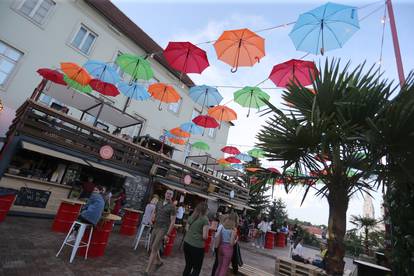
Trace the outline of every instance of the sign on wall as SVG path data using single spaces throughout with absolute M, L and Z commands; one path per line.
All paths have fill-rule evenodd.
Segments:
M 23 187 L 22 186 L 17 194 L 16 199 L 14 203 L 14 205 L 25 206 L 39 208 L 46 208 L 47 203 L 49 199 L 51 192 L 49 191 L 35 189 Z

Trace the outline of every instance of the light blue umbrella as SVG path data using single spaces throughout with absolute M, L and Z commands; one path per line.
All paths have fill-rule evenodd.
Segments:
M 235 156 L 235 157 L 240 160 L 242 161 L 249 162 L 253 160 L 253 159 L 250 155 L 243 153 L 241 153 Z
M 95 78 L 107 83 L 116 84 L 121 81 L 120 77 L 117 72 L 113 66 L 100 61 L 90 60 L 83 65 L 83 66 L 89 73 L 89 74 Z
M 217 89 L 213 87 L 205 85 L 198 85 L 200 86 L 195 86 L 191 87 L 189 91 L 189 95 L 193 101 L 199 104 L 204 108 L 204 106 L 211 106 L 218 105 L 223 99 L 223 98 Z
M 300 15 L 289 35 L 293 42 L 297 50 L 315 54 L 321 53 L 323 55 L 326 51 L 334 49 L 341 48 L 344 44 L 359 28 L 359 21 L 356 7 L 332 3 L 328 3 L 326 4 Z
M 191 122 L 187 122 L 180 125 L 180 128 L 184 131 L 189 133 L 192 134 L 196 135 L 204 133 L 203 132 L 203 128 L 200 127 L 195 124 L 196 123 Z
M 244 165 L 242 164 L 231 164 L 231 168 L 232 167 L 239 170 L 243 170 L 244 169 Z
M 128 84 L 123 82 L 122 82 L 118 84 L 118 88 L 122 93 L 123 94 L 129 98 L 142 101 L 149 99 L 151 96 L 150 94 L 145 87 L 137 83 Z
M 164 134 L 160 136 L 160 140 L 162 141 L 167 138 L 180 138 L 178 137 L 177 137 L 169 132 L 170 131 L 164 131 Z

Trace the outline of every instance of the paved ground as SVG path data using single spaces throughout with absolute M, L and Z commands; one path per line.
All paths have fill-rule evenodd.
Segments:
M 143 271 L 148 260 L 148 255 L 141 246 L 136 252 L 131 249 L 133 238 L 119 235 L 119 226 L 115 226 L 111 235 L 104 257 L 90 258 L 86 261 L 80 257 L 75 258 L 74 263 L 68 264 L 70 250 L 68 247 L 58 258 L 54 257 L 66 235 L 51 231 L 52 220 L 18 217 L 7 217 L 5 221 L 0 224 L 0 275 L 10 276 L 19 275 L 139 275 Z M 274 256 L 288 256 L 289 252 L 285 249 L 264 250 L 254 248 L 249 244 L 241 242 L 242 256 L 245 263 L 273 274 L 274 270 Z M 165 265 L 152 275 L 166 275 L 170 276 L 181 275 L 184 267 L 184 261 L 183 252 L 177 247 L 182 237 L 178 236 L 171 256 L 164 258 Z M 206 276 L 210 275 L 214 259 L 211 254 L 206 254 L 201 275 Z M 305 254 L 311 258 L 318 252 L 311 249 L 306 249 Z

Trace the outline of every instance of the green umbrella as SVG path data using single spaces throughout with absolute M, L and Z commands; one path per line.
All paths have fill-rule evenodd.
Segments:
M 192 144 L 192 148 L 193 148 L 206 151 L 210 149 L 209 145 L 207 143 L 200 141 L 198 141 Z
M 242 89 L 235 92 L 234 95 L 234 101 L 241 105 L 243 107 L 248 107 L 249 109 L 247 116 L 248 117 L 249 117 L 250 111 L 251 108 L 255 108 L 258 109 L 267 104 L 261 99 L 269 100 L 270 96 L 259 88 L 257 87 L 251 87 L 247 86 Z
M 90 93 L 92 92 L 92 88 L 89 85 L 83 86 L 77 82 L 71 79 L 65 75 L 64 76 L 64 81 L 66 82 L 68 86 L 74 89 L 84 93 Z
M 264 156 L 264 152 L 263 150 L 258 148 L 255 148 L 249 151 L 248 152 L 249 155 L 256 158 L 263 158 Z
M 145 80 L 149 80 L 153 78 L 154 74 L 150 64 L 145 57 L 138 56 L 130 54 L 123 54 L 118 56 L 115 62 L 122 70 L 128 74 L 135 80 L 140 79 Z

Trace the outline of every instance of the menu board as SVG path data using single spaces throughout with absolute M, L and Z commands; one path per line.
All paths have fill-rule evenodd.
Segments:
M 22 186 L 17 194 L 16 199 L 14 203 L 14 205 L 25 206 L 39 208 L 46 208 L 47 203 L 49 199 L 51 192 L 49 191 L 35 189 L 23 187 Z
M 123 207 L 127 207 L 137 209 L 143 209 L 147 203 L 143 202 L 149 183 L 149 178 L 138 176 L 137 176 L 133 178 L 131 177 L 126 177 L 125 184 L 124 182 L 124 186 L 126 193 L 126 198 L 127 204 Z

